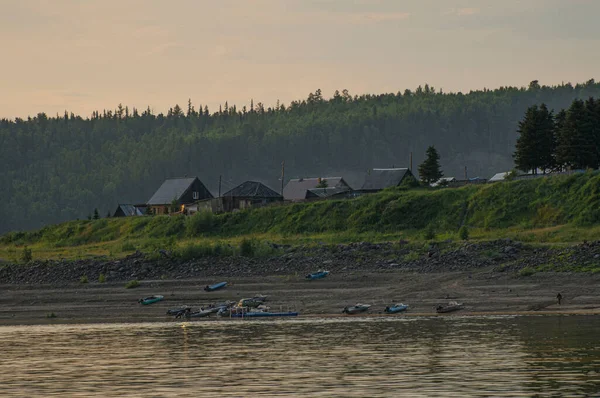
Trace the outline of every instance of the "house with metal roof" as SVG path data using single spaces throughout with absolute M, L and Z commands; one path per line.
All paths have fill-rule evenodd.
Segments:
M 252 207 L 260 207 L 277 202 L 282 202 L 283 198 L 280 194 L 260 182 L 252 181 L 247 181 L 224 193 L 221 198 L 223 211 L 229 211 L 240 210 Z
M 306 178 L 290 179 L 284 188 L 283 192 L 283 196 L 286 201 L 301 201 L 306 199 L 308 190 L 314 189 L 318 187 L 325 188 L 335 188 L 351 190 L 351 188 L 342 177 L 321 177 L 319 178 Z
M 165 180 L 159 188 L 147 202 L 147 206 L 151 208 L 154 214 L 167 214 L 171 205 L 175 202 L 179 206 L 191 204 L 199 200 L 213 198 L 213 196 L 201 181 L 196 177 L 185 177 L 181 178 L 172 178 Z
M 317 188 L 307 189 L 305 199 L 309 200 L 322 199 L 339 199 L 344 198 L 353 191 L 347 186 L 341 186 L 339 187 L 333 187 Z
M 131 204 L 119 204 L 116 210 L 113 215 L 113 217 L 124 217 L 137 216 L 141 216 L 144 214 L 141 209 Z
M 398 186 L 408 178 L 415 178 L 408 168 L 395 168 L 379 169 L 375 168 L 370 170 L 365 177 L 364 182 L 360 190 L 363 191 L 370 191 L 372 192 L 382 190 L 386 188 Z

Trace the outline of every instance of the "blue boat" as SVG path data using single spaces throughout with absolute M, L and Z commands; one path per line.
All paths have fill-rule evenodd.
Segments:
M 261 317 L 294 317 L 300 314 L 297 312 L 247 312 L 245 313 L 234 313 L 230 314 L 230 318 L 240 318 Z
M 324 271 L 320 270 L 316 272 L 306 275 L 306 279 L 311 280 L 321 279 L 326 277 L 328 276 L 330 272 L 328 271 Z
M 151 296 L 143 298 L 137 301 L 143 305 L 147 305 L 155 303 L 159 301 L 163 300 L 164 296 L 160 295 L 153 295 L 155 296 Z
M 222 282 L 211 285 L 207 285 L 204 289 L 205 291 L 209 292 L 218 290 L 227 286 L 227 282 Z
M 385 312 L 389 314 L 393 314 L 405 311 L 408 309 L 408 305 L 400 303 L 401 304 L 396 304 L 391 306 L 387 306 L 385 309 Z

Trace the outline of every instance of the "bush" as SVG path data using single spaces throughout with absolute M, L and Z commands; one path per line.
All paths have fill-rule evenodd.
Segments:
M 436 236 L 435 230 L 433 226 L 433 225 L 430 224 L 424 231 L 423 234 L 424 239 L 427 240 L 434 240 Z
M 180 258 L 184 260 L 188 260 L 205 257 L 212 256 L 213 254 L 213 249 L 211 245 L 207 243 L 199 243 L 195 244 L 193 243 L 185 246 L 181 248 L 177 249 L 175 255 Z
M 243 238 L 240 244 L 240 255 L 246 257 L 251 257 L 254 255 L 255 249 L 255 240 L 253 239 Z
M 50 319 L 52 318 L 56 318 L 58 316 L 53 312 L 50 313 L 45 316 Z
M 104 283 L 106 282 L 106 278 L 105 274 L 103 274 L 101 273 L 98 278 L 98 282 L 100 283 Z
M 89 281 L 87 276 L 85 275 L 84 275 L 80 277 L 80 283 L 85 284 L 87 284 Z
M 132 280 L 128 282 L 127 283 L 125 286 L 126 289 L 130 289 L 139 287 L 140 286 L 140 282 L 137 280 Z
M 21 260 L 25 263 L 29 263 L 33 259 L 32 255 L 32 251 L 26 246 L 24 246 L 21 256 Z
M 210 211 L 200 211 L 188 218 L 186 224 L 186 233 L 188 237 L 197 236 L 202 234 L 207 233 L 212 231 L 215 225 L 215 219 L 214 214 Z
M 469 231 L 467 227 L 466 226 L 462 226 L 459 231 L 459 236 L 461 240 L 468 240 L 469 238 Z
M 536 270 L 530 267 L 524 267 L 526 268 L 522 268 L 518 273 L 519 276 L 524 276 L 522 277 L 530 276 L 536 273 Z

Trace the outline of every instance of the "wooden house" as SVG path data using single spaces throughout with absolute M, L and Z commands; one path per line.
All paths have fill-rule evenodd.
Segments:
M 185 210 L 185 206 L 192 204 L 200 200 L 213 198 L 213 196 L 201 181 L 196 177 L 185 177 L 181 178 L 172 178 L 165 180 L 159 188 L 147 202 L 147 206 L 151 208 L 154 214 L 168 214 L 172 205 L 175 201 L 178 207 L 177 212 Z
M 301 201 L 307 199 L 307 191 L 320 188 L 344 190 L 351 190 L 350 186 L 346 183 L 342 177 L 324 177 L 320 178 L 307 178 L 291 179 L 286 185 L 283 191 L 283 196 L 286 201 Z M 314 197 L 313 195 L 308 194 L 309 198 Z
M 387 169 L 373 169 L 369 171 L 361 188 L 360 191 L 365 192 L 374 192 L 382 190 L 386 188 L 398 186 L 402 184 L 407 178 L 415 178 L 408 168 L 389 168 Z
M 146 209 L 142 209 L 137 206 L 130 204 L 119 204 L 116 210 L 113 215 L 113 217 L 121 217 L 140 216 L 144 215 L 144 210 Z

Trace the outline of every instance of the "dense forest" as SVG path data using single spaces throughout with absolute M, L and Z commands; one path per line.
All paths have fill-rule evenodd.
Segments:
M 366 170 L 372 167 L 409 166 L 409 153 L 414 152 L 414 166 L 423 161 L 427 146 L 434 144 L 439 150 L 444 174 L 462 176 L 465 165 L 469 171 L 469 177 L 489 175 L 513 168 L 513 155 L 519 121 L 529 106 L 545 103 L 549 109 L 566 109 L 574 100 L 600 96 L 600 84 L 591 79 L 586 83 L 574 85 L 542 86 L 536 81 L 523 88 L 510 87 L 461 93 L 445 93 L 427 85 L 414 90 L 388 94 L 353 96 L 344 89 L 326 100 L 320 90 L 310 93 L 307 99 L 267 108 L 259 102 L 241 108 L 225 103 L 217 112 L 189 101 L 186 107 L 174 106 L 165 114 L 119 106 L 116 110 L 97 111 L 87 118 L 67 113 L 50 117 L 43 113 L 27 119 L 0 120 L 0 232 L 37 228 L 43 225 L 76 218 L 85 218 L 97 207 L 103 216 L 119 203 L 144 203 L 167 176 L 197 175 L 215 194 L 220 174 L 226 190 L 247 179 L 261 180 L 277 190 L 279 184 L 281 162 L 285 161 L 285 177 L 343 175 L 351 185 L 359 185 Z
M 518 130 L 519 134 L 514 155 L 516 167 L 521 170 L 535 174 L 553 170 L 598 169 L 600 165 L 600 102 L 591 97 L 585 101 L 577 99 L 566 110 L 562 109 L 555 115 L 545 104 L 537 105 L 528 108 L 523 119 L 519 124 Z

